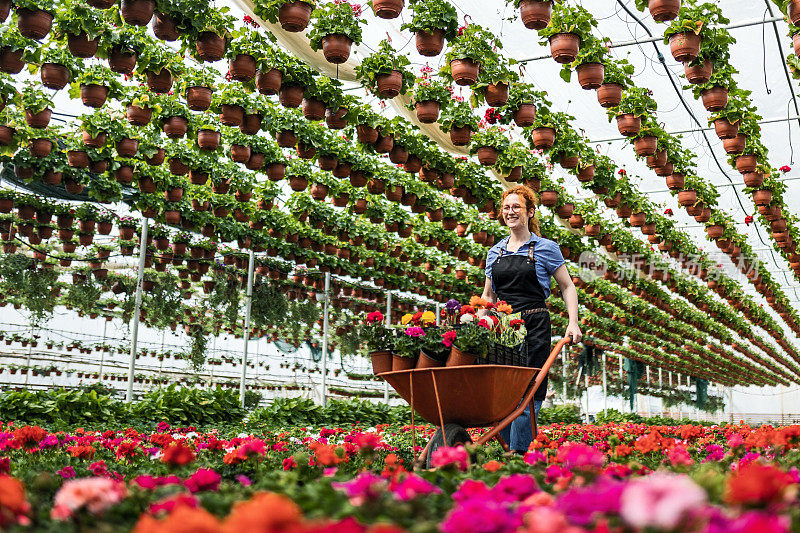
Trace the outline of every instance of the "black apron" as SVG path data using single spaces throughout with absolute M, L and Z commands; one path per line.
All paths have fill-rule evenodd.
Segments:
M 536 274 L 536 262 L 534 254 L 534 242 L 531 242 L 527 256 L 515 255 L 504 255 L 503 248 L 492 267 L 492 279 L 497 299 L 506 301 L 512 308 L 515 314 L 520 311 L 527 331 L 526 338 L 528 353 L 527 366 L 541 368 L 549 356 L 551 340 L 551 327 L 549 313 L 546 309 L 544 292 Z M 543 401 L 546 396 L 548 380 L 547 377 L 534 395 L 534 399 Z

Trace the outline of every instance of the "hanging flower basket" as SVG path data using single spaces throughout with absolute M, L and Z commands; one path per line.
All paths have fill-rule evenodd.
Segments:
M 59 90 L 65 88 L 70 79 L 70 74 L 68 69 L 63 65 L 51 63 L 45 63 L 41 66 L 40 73 L 41 80 L 44 86 L 54 90 Z
M 519 4 L 521 18 L 525 27 L 529 29 L 538 30 L 545 28 L 550 21 L 552 9 L 552 0 L 522 0 Z
M 681 5 L 681 0 L 648 0 L 648 9 L 653 19 L 657 22 L 664 22 L 672 20 L 678 16 Z
M 451 74 L 456 84 L 463 86 L 468 86 L 476 83 L 480 69 L 480 63 L 469 58 L 463 58 L 461 59 L 453 59 L 450 63 Z
M 282 72 L 272 67 L 270 70 L 264 71 L 260 70 L 257 72 L 255 81 L 257 90 L 262 94 L 267 95 L 275 95 L 280 89 L 283 76 Z
M 284 107 L 291 108 L 295 108 L 299 107 L 303 99 L 303 95 L 305 88 L 304 86 L 283 83 L 279 90 L 279 101 Z
M 212 31 L 204 31 L 199 33 L 196 43 L 197 56 L 203 61 L 208 62 L 213 62 L 218 61 L 224 57 L 226 45 L 225 38 Z
M 621 135 L 626 136 L 634 136 L 638 134 L 641 128 L 641 117 L 631 114 L 623 114 L 615 116 L 616 118 L 618 129 Z
M 80 58 L 91 58 L 97 53 L 99 44 L 99 37 L 92 39 L 84 32 L 76 35 L 70 33 L 67 37 L 68 49 L 73 56 Z
M 702 84 L 706 83 L 710 80 L 713 70 L 713 63 L 710 59 L 706 59 L 701 63 L 697 64 L 687 63 L 684 64 L 685 74 L 687 81 L 692 84 Z
M 440 29 L 435 29 L 431 32 L 421 30 L 415 31 L 415 44 L 417 49 L 420 54 L 426 57 L 433 57 L 437 56 L 442 52 L 444 45 L 444 31 Z
M 558 33 L 551 36 L 549 40 L 551 55 L 555 61 L 561 64 L 571 63 L 576 59 L 579 49 L 581 39 L 579 35 L 572 33 Z
M 176 41 L 180 36 L 175 23 L 171 16 L 167 14 L 155 11 L 153 15 L 153 21 L 152 28 L 155 35 L 158 39 L 169 42 Z
M 690 62 L 695 60 L 699 54 L 701 39 L 700 35 L 693 32 L 686 32 L 682 33 L 675 33 L 669 37 L 670 50 L 675 60 L 679 62 Z
M 50 32 L 54 16 L 50 12 L 40 9 L 33 10 L 26 8 L 19 8 L 17 11 L 17 24 L 19 31 L 22 36 L 30 39 L 39 40 L 44 38 Z
M 298 0 L 293 2 L 287 2 L 281 5 L 278 12 L 278 21 L 283 29 L 288 32 L 301 32 L 308 26 L 313 9 L 312 5 L 302 1 Z
M 145 26 L 149 23 L 153 16 L 155 11 L 155 0 L 121 0 L 120 13 L 124 21 L 128 24 L 139 26 Z
M 597 90 L 597 96 L 599 104 L 604 108 L 616 107 L 621 102 L 623 89 L 624 89 L 623 85 L 616 83 L 603 83 Z
M 551 127 L 540 127 L 532 129 L 531 133 L 531 140 L 535 147 L 538 149 L 546 150 L 552 147 L 555 141 L 555 129 Z
M 719 118 L 713 121 L 716 135 L 721 139 L 729 139 L 737 136 L 739 129 L 739 121 L 732 123 L 726 118 Z

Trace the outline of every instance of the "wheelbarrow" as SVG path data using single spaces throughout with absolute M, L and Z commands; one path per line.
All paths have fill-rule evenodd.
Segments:
M 542 368 L 490 364 L 416 369 L 379 373 L 412 408 L 412 446 L 416 447 L 415 411 L 429 423 L 439 427 L 417 459 L 416 465 L 427 463 L 430 467 L 430 455 L 440 446 L 452 446 L 473 442 L 466 428 L 493 427 L 474 443 L 480 446 L 496 439 L 506 452 L 510 449 L 498 433 L 508 426 L 530 405 L 532 434 L 535 439 L 538 433 L 533 398 L 563 346 L 572 341 L 572 337 L 564 337 L 555 346 Z

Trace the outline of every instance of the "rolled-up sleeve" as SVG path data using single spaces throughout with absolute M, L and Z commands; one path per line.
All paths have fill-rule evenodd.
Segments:
M 486 260 L 485 273 L 486 277 L 491 279 L 492 268 L 493 264 L 496 260 L 499 255 L 499 248 L 496 247 L 498 246 L 494 246 L 488 250 Z
M 566 264 L 559 246 L 556 242 L 548 240 L 543 240 L 544 246 L 541 246 L 541 255 L 537 254 L 540 260 L 545 268 L 548 275 L 552 277 L 554 273 L 561 265 Z

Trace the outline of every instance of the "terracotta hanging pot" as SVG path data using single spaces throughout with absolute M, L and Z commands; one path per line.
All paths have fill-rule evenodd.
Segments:
M 621 84 L 613 83 L 603 83 L 597 90 L 598 101 L 602 107 L 606 108 L 615 107 L 621 102 L 622 94 L 624 88 Z
M 403 79 L 402 72 L 395 70 L 388 74 L 379 74 L 376 78 L 377 91 L 381 98 L 393 98 L 399 95 L 402 88 Z
M 392 355 L 390 351 L 375 351 L 369 353 L 372 363 L 373 373 L 376 375 L 391 371 L 392 371 Z
M 632 114 L 622 114 L 616 116 L 616 118 L 618 129 L 621 135 L 626 136 L 634 136 L 638 134 L 641 128 L 641 117 L 638 117 Z
M 757 156 L 750 154 L 744 154 L 739 156 L 735 160 L 736 168 L 742 174 L 754 172 L 757 166 L 758 161 Z
M 594 177 L 595 173 L 595 169 L 594 165 L 588 165 L 583 167 L 578 170 L 577 175 L 579 181 L 584 183 L 592 181 Z
M 108 87 L 95 84 L 90 84 L 88 85 L 81 85 L 80 90 L 80 96 L 84 105 L 94 108 L 100 108 L 105 104 L 109 90 Z
M 307 188 L 308 184 L 308 179 L 304 176 L 291 176 L 288 180 L 290 188 L 294 191 L 298 192 L 303 191 Z
M 501 107 L 507 103 L 509 96 L 509 86 L 505 83 L 501 82 L 496 84 L 488 84 L 485 90 L 484 96 L 487 104 L 492 107 Z
M 635 227 L 640 227 L 646 223 L 646 214 L 643 212 L 639 212 L 630 214 L 629 220 L 630 224 Z
M 550 127 L 540 127 L 538 128 L 534 128 L 531 132 L 531 138 L 532 142 L 537 149 L 547 150 L 553 146 L 555 139 L 555 129 Z
M 261 94 L 268 95 L 275 95 L 280 89 L 283 76 L 282 72 L 273 68 L 265 72 L 261 70 L 258 71 L 256 75 L 256 88 Z
M 120 74 L 131 74 L 136 66 L 137 59 L 137 55 L 135 52 L 123 51 L 116 47 L 112 48 L 108 58 L 109 68 L 114 72 Z
M 653 168 L 660 167 L 666 164 L 667 160 L 667 153 L 666 149 L 658 150 L 658 151 L 651 155 L 647 156 L 646 163 L 649 168 Z
M 139 26 L 145 26 L 149 23 L 155 12 L 155 0 L 121 0 L 120 12 L 124 21 L 128 24 Z
M 493 166 L 497 161 L 499 155 L 499 151 L 495 148 L 490 146 L 482 146 L 477 149 L 477 153 L 478 159 L 481 165 L 486 166 Z
M 694 205 L 697 201 L 697 192 L 694 190 L 682 190 L 677 193 L 678 203 L 684 207 Z
M 44 86 L 54 90 L 59 90 L 64 88 L 69 83 L 70 77 L 69 70 L 63 65 L 51 63 L 46 63 L 41 66 L 40 72 L 40 76 L 42 83 Z
M 743 174 L 743 179 L 745 186 L 749 187 L 754 188 L 758 187 L 762 185 L 764 179 L 764 175 L 759 172 L 749 172 Z
M 299 158 L 310 160 L 315 156 L 316 152 L 316 148 L 311 143 L 307 144 L 302 141 L 298 141 L 296 148 L 296 152 Z
M 559 160 L 559 163 L 561 167 L 568 170 L 576 168 L 580 161 L 579 156 L 562 155 Z
M 674 170 L 674 163 L 667 161 L 667 163 L 660 167 L 655 167 L 654 170 L 657 176 L 663 177 L 668 176 L 672 174 Z
M 415 110 L 417 118 L 421 123 L 429 124 L 436 122 L 439 116 L 440 108 L 440 104 L 434 100 L 428 100 L 415 103 Z
M 22 59 L 24 50 L 13 50 L 9 47 L 0 48 L 0 71 L 10 74 L 18 74 L 24 67 L 26 63 Z
M 471 139 L 472 131 L 469 126 L 459 127 L 453 126 L 449 133 L 451 141 L 455 146 L 465 146 L 469 144 Z
M 574 209 L 574 203 L 568 202 L 563 204 L 556 209 L 556 213 L 560 218 L 565 219 L 569 219 L 573 215 Z
M 12 0 L 0 0 L 0 23 L 5 22 L 9 16 L 12 5 Z
M 319 121 L 325 118 L 326 105 L 323 101 L 315 98 L 303 98 L 302 103 L 302 112 L 305 118 L 310 121 Z
M 685 75 L 688 82 L 692 84 L 702 84 L 708 82 L 713 72 L 713 62 L 709 59 L 705 59 L 703 62 L 697 65 L 692 65 L 689 63 L 684 63 Z
M 670 190 L 678 190 L 682 189 L 685 183 L 685 175 L 675 173 L 670 175 L 666 179 L 666 184 Z
M 25 113 L 25 119 L 27 123 L 31 128 L 40 129 L 46 128 L 50 122 L 52 113 L 51 109 L 46 108 L 35 113 L 26 108 Z
M 87 34 L 84 31 L 83 33 L 76 35 L 68 33 L 67 38 L 68 49 L 74 57 L 83 58 L 91 58 L 98 52 L 99 38 L 89 39 Z
M 53 20 L 53 14 L 41 9 L 32 10 L 27 8 L 19 8 L 17 11 L 17 25 L 20 33 L 24 37 L 35 40 L 41 40 L 50 32 Z
M 196 42 L 196 49 L 198 57 L 203 61 L 210 62 L 220 61 L 224 56 L 226 45 L 226 39 L 210 31 L 204 31 L 199 33 Z
M 205 111 L 210 108 L 213 92 L 209 87 L 194 86 L 192 87 L 187 87 L 185 96 L 186 98 L 187 106 L 194 111 Z
M 49 139 L 39 138 L 41 139 L 31 139 L 29 143 L 28 149 L 33 157 L 41 158 L 45 157 L 51 153 L 52 149 L 52 141 Z
M 451 74 L 456 84 L 463 86 L 467 86 L 475 84 L 477 80 L 481 64 L 469 58 L 453 59 L 450 63 Z
M 256 61 L 254 57 L 248 54 L 238 54 L 235 58 L 230 61 L 228 71 L 232 80 L 243 82 L 247 82 L 253 79 L 256 73 Z
M 353 41 L 347 36 L 342 34 L 331 34 L 322 37 L 322 49 L 325 59 L 329 62 L 335 64 L 340 64 L 346 62 L 350 55 Z
M 176 28 L 175 22 L 173 20 L 169 15 L 156 11 L 153 16 L 153 21 L 152 28 L 155 35 L 158 39 L 169 42 L 176 41 L 180 35 Z
M 284 107 L 291 108 L 298 108 L 302 102 L 304 89 L 303 86 L 283 84 L 279 90 L 279 101 Z
M 770 204 L 772 200 L 772 191 L 767 189 L 763 189 L 753 192 L 753 201 L 755 205 L 760 206 L 765 206 Z
M 376 128 L 370 126 L 366 124 L 358 124 L 356 127 L 357 139 L 359 143 L 366 144 L 374 144 L 378 140 L 379 134 Z
M 173 116 L 164 120 L 162 129 L 168 138 L 175 139 L 182 138 L 188 132 L 188 121 L 185 117 L 177 116 Z
M 576 71 L 580 85 L 585 90 L 597 89 L 603 84 L 604 72 L 604 67 L 602 63 L 584 63 L 577 66 Z
M 637 154 L 642 157 L 647 156 L 653 156 L 656 152 L 658 139 L 656 136 L 646 135 L 645 136 L 635 139 L 634 143 L 634 147 Z
M 220 104 L 220 120 L 223 125 L 228 126 L 240 126 L 244 117 L 244 108 L 238 105 L 224 104 Z
M 260 170 L 264 166 L 265 162 L 265 154 L 251 151 L 250 157 L 245 164 L 245 167 L 250 170 Z
M 653 19 L 657 22 L 664 22 L 672 20 L 679 14 L 681 4 L 681 0 L 648 0 L 648 8 Z
M 716 86 L 701 92 L 701 99 L 703 104 L 707 111 L 714 112 L 720 111 L 727 106 L 729 89 L 725 87 Z
M 403 8 L 403 0 L 373 0 L 373 10 L 376 16 L 383 19 L 393 19 L 398 17 Z
M 517 109 L 513 111 L 513 119 L 517 126 L 522 127 L 527 127 L 534 124 L 536 113 L 536 108 L 534 104 L 530 103 L 522 103 Z
M 522 0 L 519 5 L 521 18 L 525 27 L 529 29 L 539 30 L 545 28 L 548 24 L 551 18 L 552 4 L 551 0 Z
M 392 163 L 397 165 L 399 164 L 403 164 L 407 161 L 410 154 L 401 144 L 394 143 L 389 153 L 389 158 Z
M 132 105 L 126 107 L 126 118 L 128 119 L 129 123 L 135 126 L 145 126 L 151 121 L 152 115 L 152 109 L 140 107 Z
M 690 62 L 696 59 L 699 53 L 701 39 L 700 35 L 690 32 L 677 33 L 670 36 L 669 40 L 670 50 L 675 60 L 679 62 Z
M 557 33 L 549 38 L 551 54 L 555 61 L 561 64 L 573 63 L 578 53 L 580 44 L 580 36 L 572 33 Z
M 710 225 L 706 227 L 706 232 L 709 238 L 713 240 L 721 239 L 723 235 L 724 230 L 724 226 L 720 225 Z
M 723 140 L 723 146 L 727 154 L 731 154 L 740 153 L 745 149 L 746 145 L 746 135 L 739 133 L 734 137 Z
M 89 164 L 89 159 L 87 151 L 77 150 L 71 150 L 67 152 L 67 157 L 68 165 L 73 168 L 88 168 Z
M 139 140 L 130 138 L 119 139 L 115 147 L 117 152 L 120 157 L 131 158 L 135 156 L 138 150 Z
M 147 86 L 151 91 L 162 94 L 167 93 L 172 89 L 173 81 L 173 77 L 170 71 L 164 68 L 157 73 L 148 70 L 146 73 Z
M 440 54 L 443 49 L 444 43 L 444 32 L 440 29 L 434 29 L 432 32 L 420 31 L 415 32 L 415 42 L 419 54 L 427 57 L 434 57 Z
M 197 134 L 197 141 L 198 147 L 202 150 L 207 150 L 209 151 L 214 150 L 219 147 L 221 139 L 221 133 L 210 129 L 200 129 Z
M 325 118 L 326 126 L 330 129 L 340 130 L 345 128 L 347 125 L 347 121 L 345 117 L 347 113 L 347 108 L 340 108 L 334 112 L 330 107 L 326 111 L 326 116 Z
M 301 32 L 308 26 L 313 8 L 309 3 L 298 1 L 283 3 L 279 9 L 278 16 L 278 21 L 283 29 L 288 32 Z
M 800 1 L 796 0 L 790 0 L 787 6 L 788 17 L 794 25 L 800 25 Z

